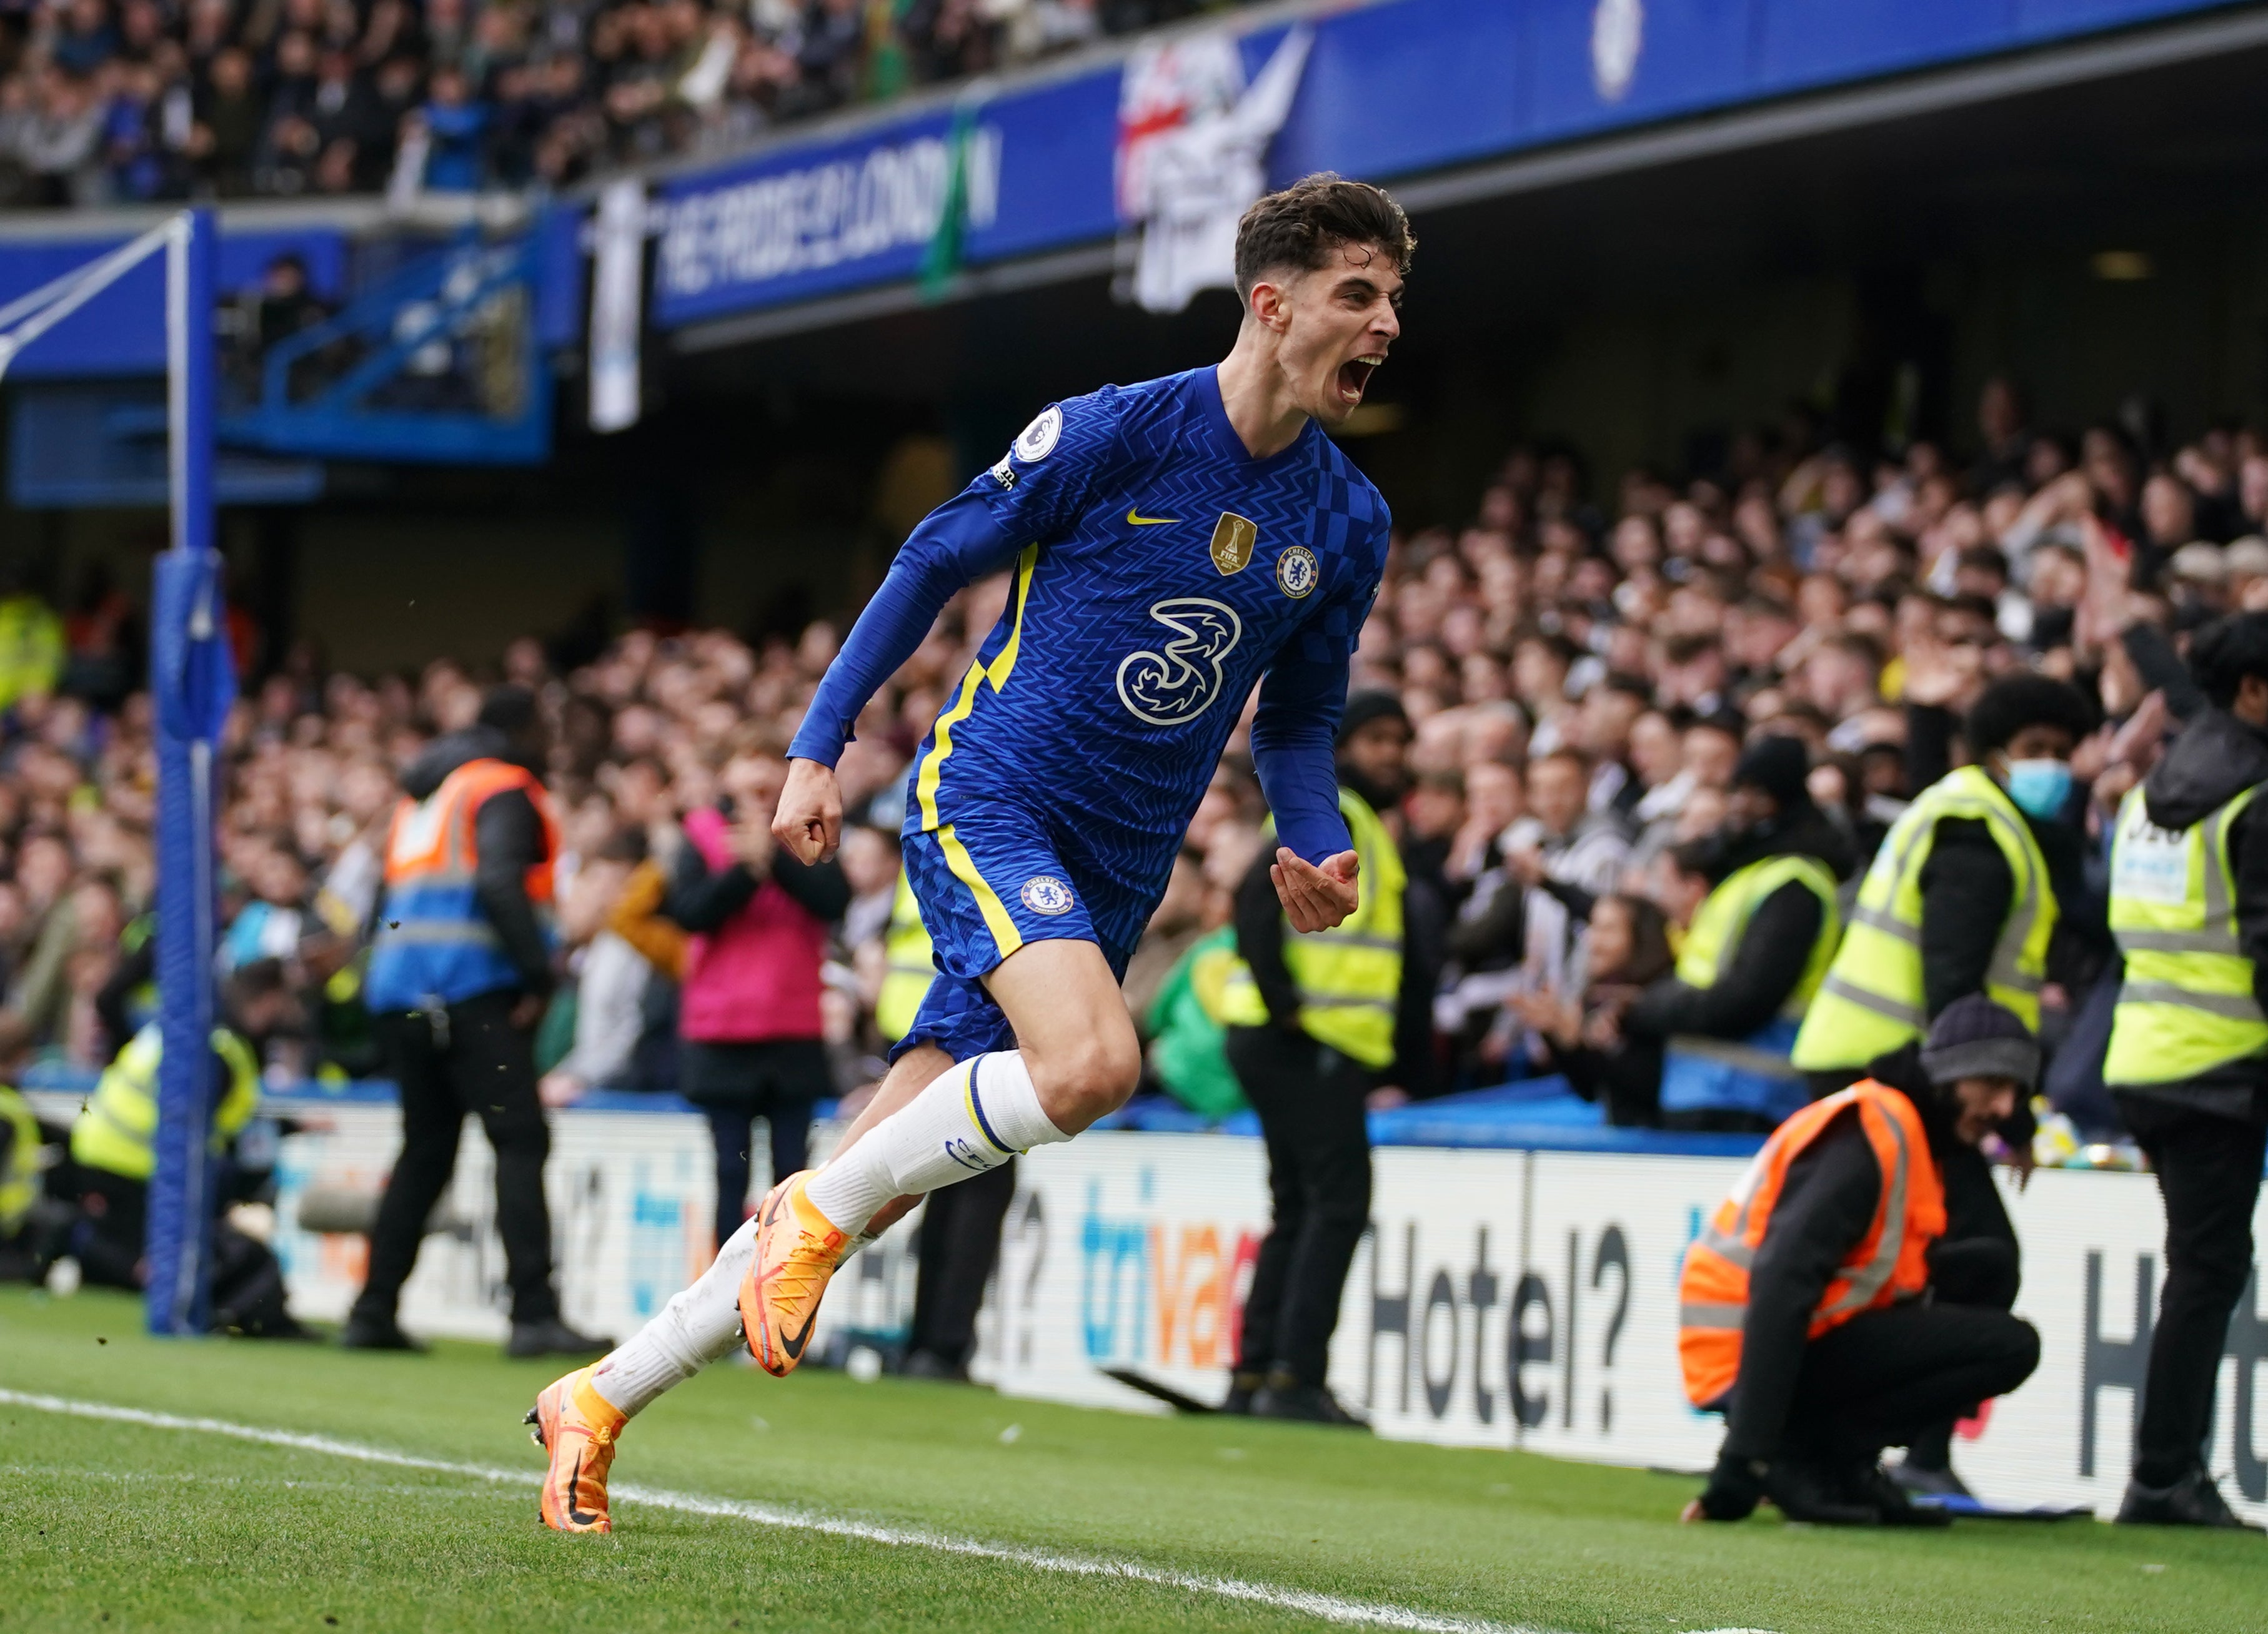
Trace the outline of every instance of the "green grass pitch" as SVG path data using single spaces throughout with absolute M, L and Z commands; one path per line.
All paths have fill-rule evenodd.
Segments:
M 612 1538 L 558 1537 L 540 1528 L 533 1486 L 255 1443 L 206 1432 L 88 1419 L 0 1401 L 0 1630 L 195 1628 L 587 1630 L 814 1629 L 1270 1629 L 1330 1626 L 1289 1597 L 1321 1594 L 1372 1608 L 1373 1625 L 1426 1627 L 1428 1618 L 1548 1630 L 2220 1630 L 2268 1628 L 2268 1543 L 2251 1536 L 1967 1521 L 1948 1534 L 1837 1534 L 1760 1519 L 1730 1528 L 1674 1524 L 1692 1482 L 1502 1453 L 1443 1450 L 1307 1427 L 1079 1411 L 946 1386 L 802 1374 L 783 1382 L 729 1365 L 711 1370 L 655 1407 L 626 1433 L 615 1480 L 870 1524 L 901 1542 L 621 1501 Z M 66 1302 L 17 1289 L 0 1293 L 0 1388 L 346 1440 L 415 1457 L 534 1473 L 541 1459 L 517 1420 L 555 1370 L 453 1344 L 424 1358 L 360 1356 L 313 1346 L 145 1340 L 136 1302 L 92 1291 Z M 908 1532 L 1260 1586 L 1276 1599 L 1239 1600 L 1195 1585 L 1067 1571 L 904 1540 Z

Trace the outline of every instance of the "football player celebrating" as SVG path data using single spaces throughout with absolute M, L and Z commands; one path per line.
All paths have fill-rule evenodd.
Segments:
M 1380 584 L 1390 534 L 1386 504 L 1325 434 L 1353 414 L 1394 339 L 1413 241 L 1403 211 L 1378 188 L 1321 174 L 1256 202 L 1239 224 L 1234 270 L 1244 315 L 1232 351 L 1219 365 L 1066 401 L 1041 412 L 1000 460 L 916 527 L 823 680 L 797 737 L 772 832 L 806 863 L 836 850 L 843 815 L 834 766 L 870 696 L 913 654 L 948 598 L 976 578 L 1012 567 L 1010 600 L 911 768 L 903 857 L 939 970 L 877 1094 L 822 1167 L 783 1178 L 707 1271 L 627 1344 L 545 1389 L 529 1417 L 551 1458 L 541 1513 L 561 1530 L 609 1530 L 606 1479 L 626 1418 L 744 1339 L 765 1370 L 784 1376 L 802 1358 L 828 1279 L 846 1256 L 936 1189 L 1077 1134 L 1129 1099 L 1143 1058 L 1117 985 L 1247 697 L 1260 684 L 1251 753 L 1278 828 L 1273 880 L 1294 929 L 1322 931 L 1357 911 L 1361 881 L 1336 797 L 1332 747 L 1354 647 Z

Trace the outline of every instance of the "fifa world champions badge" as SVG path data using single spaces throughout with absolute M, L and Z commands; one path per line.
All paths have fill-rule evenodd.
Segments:
M 1224 576 L 1232 576 L 1244 569 L 1251 560 L 1257 542 L 1257 526 L 1253 521 L 1233 512 L 1223 512 L 1219 519 L 1210 546 L 1211 558 L 1218 571 Z

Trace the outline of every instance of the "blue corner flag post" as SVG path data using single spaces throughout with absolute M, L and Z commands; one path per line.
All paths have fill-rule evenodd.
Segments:
M 146 1323 L 152 1335 L 199 1335 L 208 1325 L 214 1165 L 207 1140 L 214 1092 L 210 1034 L 214 1025 L 217 899 L 215 811 L 218 791 L 215 748 L 236 692 L 216 529 L 213 478 L 217 366 L 213 328 L 217 222 L 211 210 L 185 210 L 172 224 L 166 263 L 172 548 L 156 560 L 151 623 L 151 667 L 158 754 L 156 969 L 163 1041 L 154 1167 L 148 1196 Z

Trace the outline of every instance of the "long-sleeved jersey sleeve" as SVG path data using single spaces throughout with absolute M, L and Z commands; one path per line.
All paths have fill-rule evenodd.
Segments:
M 1278 655 L 1263 681 L 1250 736 L 1255 769 L 1283 844 L 1312 864 L 1349 849 L 1349 835 L 1338 806 L 1334 740 L 1347 695 L 1351 658 L 1378 588 L 1374 574 L 1350 585 L 1322 607 Z M 1377 529 L 1377 559 L 1382 566 L 1388 524 L 1381 514 Z
M 834 766 L 851 735 L 857 718 L 879 687 L 911 657 L 951 597 L 968 584 L 1005 565 L 1016 552 L 974 485 L 924 518 L 901 548 L 883 583 L 867 604 L 830 665 L 791 745 L 790 755 Z
M 1046 542 L 1075 519 L 1097 474 L 1116 445 L 1108 394 L 1045 409 L 1019 438 L 1008 454 L 918 524 L 897 554 L 884 582 L 863 610 L 819 687 L 791 747 L 790 755 L 834 766 L 852 734 L 857 718 L 876 690 L 913 655 L 950 597 L 975 580 L 1007 567 L 1026 545 Z

